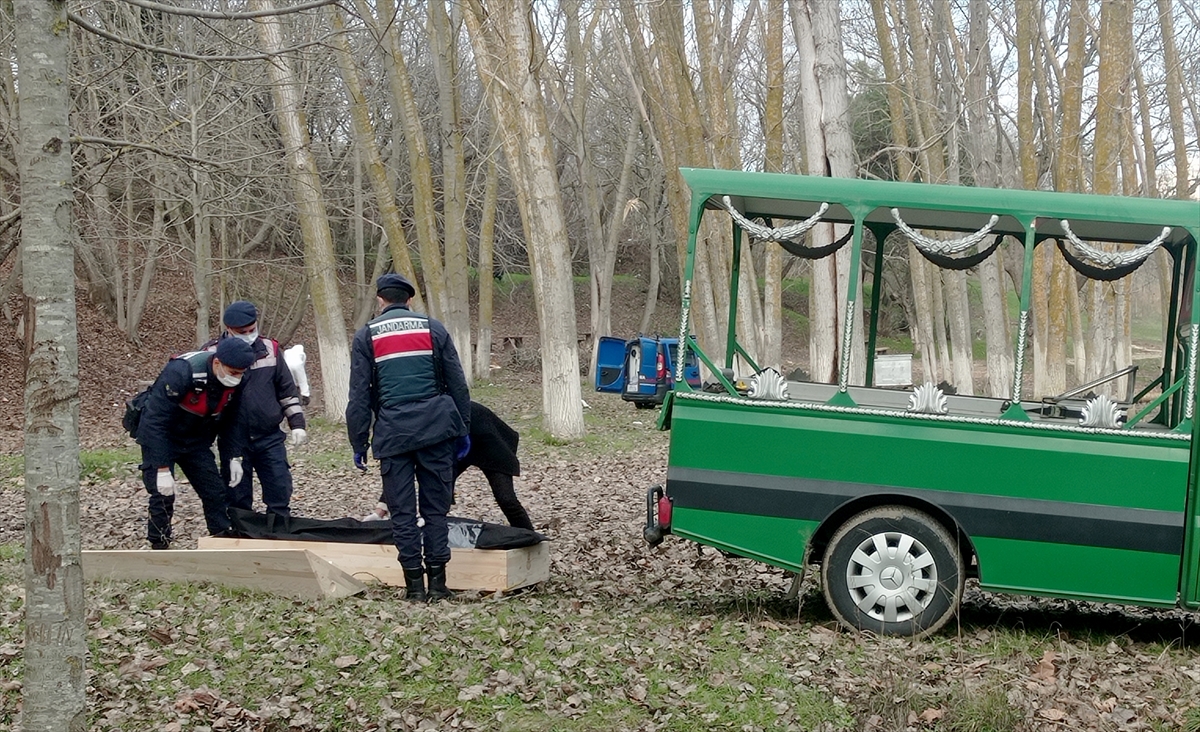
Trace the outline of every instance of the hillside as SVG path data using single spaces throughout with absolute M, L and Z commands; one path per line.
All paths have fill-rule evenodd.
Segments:
M 89 299 L 85 286 L 76 286 L 80 369 L 80 437 L 85 450 L 128 444 L 119 424 L 125 400 L 156 375 L 168 356 L 192 348 L 195 312 L 189 273 L 181 261 L 162 263 L 151 300 L 139 331 L 141 343 L 131 343 Z M 537 378 L 536 321 L 529 278 L 515 275 L 496 282 L 492 371 L 528 373 Z M 18 320 L 9 321 L 6 314 L 0 325 L 7 333 L 0 340 L 0 454 L 20 451 L 23 440 L 23 393 L 22 335 L 17 329 Z M 646 296 L 644 286 L 634 278 L 622 277 L 614 289 L 614 335 L 626 337 L 636 334 Z M 320 409 L 321 381 L 319 355 L 311 315 L 306 317 L 293 341 L 306 344 L 314 413 Z M 659 301 L 652 330 L 670 334 L 678 328 L 678 304 L 665 298 Z M 587 281 L 577 278 L 576 295 L 579 333 L 589 332 Z M 21 313 L 21 295 L 15 294 L 7 303 L 8 313 Z M 522 336 L 520 349 L 516 351 L 499 336 Z M 0 268 L 0 279 L 8 276 L 11 265 Z M 348 301 L 344 311 L 350 317 Z

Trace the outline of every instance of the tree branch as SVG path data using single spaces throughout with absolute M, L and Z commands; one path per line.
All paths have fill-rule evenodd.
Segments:
M 323 44 L 322 40 L 314 41 L 287 48 L 281 49 L 275 53 L 270 53 L 236 56 L 208 56 L 189 53 L 168 48 L 150 45 L 111 33 L 93 25 L 75 13 L 68 13 L 68 17 L 71 22 L 92 33 L 112 41 L 147 51 L 190 60 L 209 62 L 233 62 L 263 60 L 267 60 L 279 55 Z
M 123 148 L 130 148 L 144 150 L 164 156 L 178 159 L 202 166 L 222 167 L 222 163 L 210 160 L 201 159 L 187 154 L 169 151 L 149 144 L 130 141 L 88 136 L 71 136 L 72 143 L 103 145 L 108 147 Z
M 122 0 L 128 4 L 169 14 L 207 19 L 230 20 L 240 20 L 288 14 L 322 7 L 331 4 L 336 4 L 337 0 L 312 0 L 292 6 L 268 10 L 243 12 L 226 12 L 184 8 L 152 2 L 148 0 Z

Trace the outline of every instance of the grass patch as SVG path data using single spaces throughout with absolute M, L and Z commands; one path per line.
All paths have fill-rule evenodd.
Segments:
M 22 454 L 6 454 L 0 456 L 0 479 L 6 480 L 19 478 L 24 475 L 24 459 Z
M 140 449 L 135 446 L 125 448 L 90 450 L 80 452 L 80 475 L 81 479 L 97 481 L 105 481 L 137 473 L 141 460 Z

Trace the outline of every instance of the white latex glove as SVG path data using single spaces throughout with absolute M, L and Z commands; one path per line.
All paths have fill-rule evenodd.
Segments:
M 156 485 L 159 494 L 165 496 L 171 496 L 175 495 L 175 481 L 169 469 L 162 469 L 157 472 Z
M 233 458 L 230 463 L 230 477 L 229 486 L 233 487 L 240 483 L 244 474 L 242 463 L 242 457 Z
M 307 443 L 308 439 L 307 433 L 305 429 L 292 429 L 290 433 L 289 441 L 292 446 L 301 446 Z

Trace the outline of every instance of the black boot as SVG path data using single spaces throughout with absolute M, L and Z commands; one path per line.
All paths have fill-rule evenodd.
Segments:
M 403 570 L 406 583 L 406 595 L 405 599 L 412 602 L 425 602 L 429 599 L 426 590 L 424 580 L 424 570 L 419 568 L 417 569 L 405 569 Z
M 429 589 L 428 596 L 430 601 L 435 601 L 452 598 L 455 594 L 446 587 L 446 569 L 445 565 L 427 565 L 427 572 L 429 579 Z

